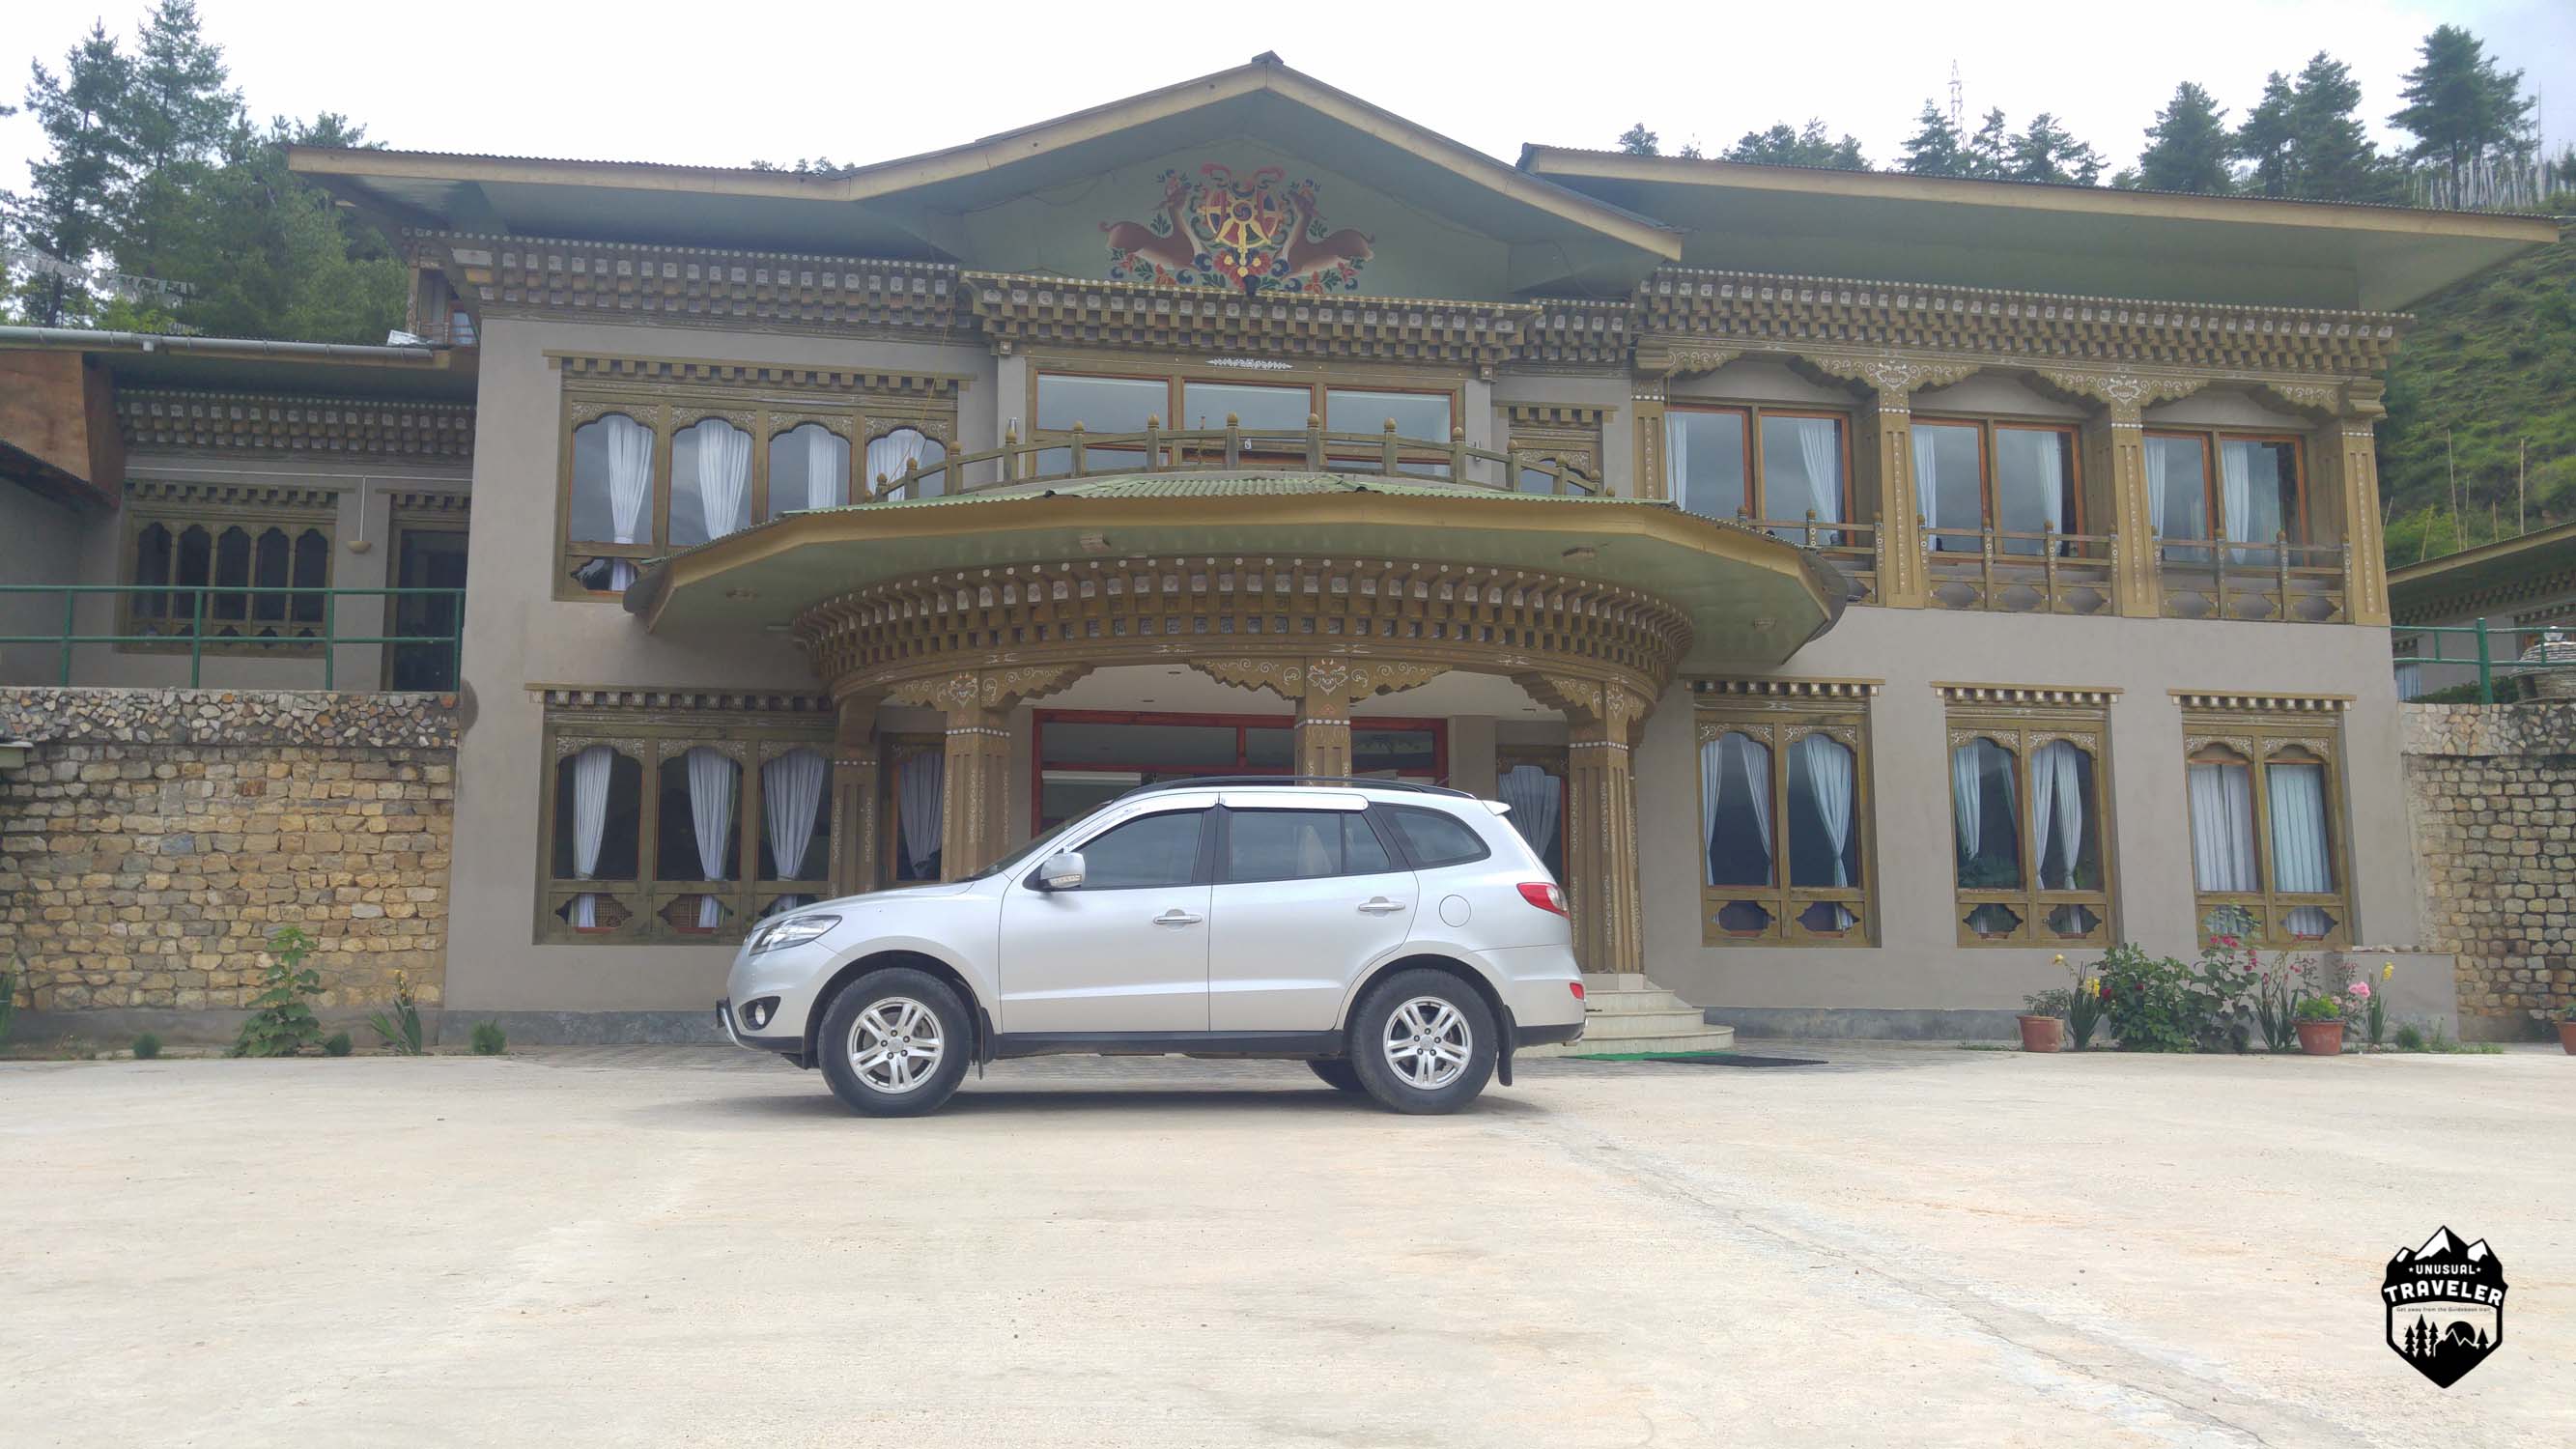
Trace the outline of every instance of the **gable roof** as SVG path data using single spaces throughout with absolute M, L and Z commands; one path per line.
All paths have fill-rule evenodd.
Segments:
M 2519 252 L 2558 240 L 2559 226 L 2551 218 L 2253 197 L 2185 194 L 1630 154 L 1532 144 L 1522 148 L 1519 169 L 1654 216 L 1684 231 L 1686 259 L 1692 266 L 2167 300 L 2394 312 Z
M 1681 238 L 1658 222 L 1511 166 L 1288 67 L 1267 52 L 1244 65 L 925 154 L 827 174 L 336 148 L 292 147 L 290 165 L 341 196 L 402 224 L 509 234 L 645 239 L 965 262 L 958 217 L 1056 183 L 1226 139 L 1255 138 L 1277 149 L 1325 160 L 1352 179 L 1514 246 L 1513 276 L 1523 289 L 1606 271 L 1631 283 L 1656 264 L 1681 257 Z

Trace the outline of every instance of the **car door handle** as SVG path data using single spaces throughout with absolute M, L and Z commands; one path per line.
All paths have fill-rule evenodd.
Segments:
M 1357 908 L 1360 912 L 1380 915 L 1401 911 L 1407 909 L 1404 904 L 1381 897 L 1376 897 L 1360 904 Z
M 1177 908 L 1173 908 L 1152 919 L 1153 924 L 1164 926 L 1177 926 L 1197 924 L 1205 918 L 1201 915 L 1192 913 Z

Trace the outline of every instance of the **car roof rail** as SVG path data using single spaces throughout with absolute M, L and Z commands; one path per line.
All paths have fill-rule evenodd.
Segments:
M 1370 788 L 1426 794 L 1473 800 L 1478 798 L 1470 792 L 1446 786 L 1392 778 L 1310 775 L 1229 775 L 1181 778 L 1140 786 L 1122 793 L 1120 799 L 1151 793 L 1198 788 L 1260 786 L 1328 786 Z

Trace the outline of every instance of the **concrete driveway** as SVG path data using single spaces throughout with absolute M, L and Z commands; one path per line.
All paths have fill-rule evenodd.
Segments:
M 972 1445 L 2307 1444 L 2576 1443 L 2576 1061 L 2557 1056 L 2264 1059 L 2041 1058 L 1939 1049 L 1835 1050 L 1829 1067 L 1767 1070 L 1548 1062 L 1452 1119 L 1399 1119 L 1343 1100 L 1292 1067 L 1159 1061 L 1014 1063 L 925 1121 L 867 1123 L 844 1114 L 812 1076 L 729 1052 L 631 1049 L 518 1057 L 0 1065 L 0 1394 L 8 1443 L 712 1443 Z M 2436 1390 L 2382 1345 L 2381 1265 L 2443 1224 L 2491 1243 L 2511 1282 L 2505 1346 L 2451 1391 Z

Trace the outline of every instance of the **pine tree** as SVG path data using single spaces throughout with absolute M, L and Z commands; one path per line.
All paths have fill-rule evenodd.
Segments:
M 2178 85 L 2173 97 L 2145 133 L 2148 144 L 2140 154 L 2133 184 L 2146 189 L 2174 192 L 2220 194 L 2233 190 L 2227 162 L 2231 142 L 2223 111 L 2204 88 L 2187 81 Z
M 1619 137 L 1617 143 L 1620 151 L 1626 154 L 1651 156 L 1659 154 L 1659 136 L 1640 121 Z
M 2231 148 L 2234 156 L 2249 163 L 2249 171 L 2242 188 L 2263 196 L 2276 197 L 2290 195 L 2291 136 L 2290 113 L 2294 97 L 2289 79 L 2277 70 L 2267 75 L 2261 99 L 2236 131 Z
M 2481 159 L 2526 154 L 2529 144 L 2524 134 L 2533 102 L 2522 94 L 2522 71 L 2502 72 L 2477 38 L 2463 27 L 2443 24 L 2421 42 L 2419 66 L 2405 74 L 2401 96 L 2408 104 L 2388 118 L 2390 123 L 2417 137 L 2408 154 L 2416 160 L 2441 160 L 2455 181 L 2466 166 Z
M 1938 176 L 1961 176 L 1967 174 L 1963 138 L 1944 110 L 1927 99 L 1918 120 L 1918 131 L 1904 143 L 1900 169 L 1908 174 Z
M 2387 200 L 2395 193 L 2396 179 L 2367 135 L 2358 113 L 2362 94 L 2347 65 L 2320 51 L 2310 60 L 2295 83 L 2289 115 L 2293 166 L 2291 195 L 2309 199 L 2360 202 Z
M 289 171 L 284 155 L 289 145 L 363 145 L 363 131 L 328 113 L 307 125 L 276 119 L 263 131 L 239 120 L 225 142 L 220 164 L 207 169 L 188 194 L 187 205 L 170 213 L 160 261 L 165 276 L 187 281 L 193 289 L 177 308 L 174 320 L 211 335 L 377 343 L 402 323 L 408 270 L 375 236 L 352 236 L 352 221 L 324 192 Z
M 117 124 L 133 81 L 133 65 L 100 23 L 67 53 L 60 76 L 35 63 L 24 101 L 44 133 L 48 154 L 30 164 L 31 191 L 6 196 L 7 219 L 14 238 L 29 249 L 73 267 L 88 267 L 114 242 L 117 202 L 132 173 L 133 155 Z M 18 291 L 22 313 L 38 325 L 59 325 L 91 316 L 98 303 L 82 280 L 50 270 L 38 270 L 19 280 Z
M 1830 140 L 1825 123 L 1820 119 L 1811 119 L 1801 128 L 1794 129 L 1783 122 L 1762 131 L 1748 132 L 1721 156 L 1725 160 L 1852 170 L 1869 170 L 1858 139 L 1848 134 Z
M 1964 142 L 1962 157 L 1964 169 L 1960 174 L 1979 179 L 1999 179 L 2005 176 L 2010 146 L 2005 113 L 1998 107 L 1986 112 L 1976 130 Z
M 2096 150 L 2066 132 L 2051 113 L 2035 114 L 2025 131 L 2011 137 L 2006 144 L 2004 178 L 2017 181 L 2066 183 L 2090 186 L 2097 182 L 2104 163 Z
M 134 159 L 133 179 L 121 206 L 120 236 L 113 250 L 118 267 L 129 273 L 159 277 L 167 268 L 160 254 L 174 215 L 194 205 L 194 197 L 241 118 L 241 97 L 225 87 L 229 79 L 220 48 L 203 40 L 192 0 L 162 0 L 138 35 L 134 79 L 118 122 Z

